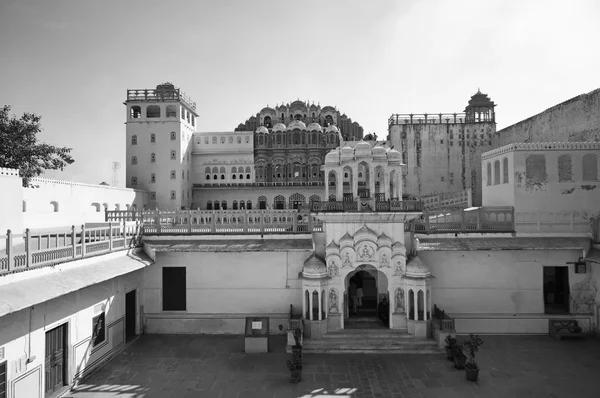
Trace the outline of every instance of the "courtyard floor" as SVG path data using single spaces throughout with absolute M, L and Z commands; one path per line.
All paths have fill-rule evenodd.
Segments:
M 267 354 L 244 354 L 244 337 L 238 336 L 143 335 L 106 365 L 87 378 L 65 397 L 76 398 L 104 398 L 108 397 L 131 398 L 170 397 L 184 398 L 199 397 L 241 398 L 262 397 L 306 398 L 413 397 L 600 397 L 600 338 L 590 336 L 584 340 L 555 340 L 547 336 L 481 336 L 484 341 L 478 354 L 478 362 L 481 368 L 478 383 L 466 382 L 465 372 L 454 369 L 453 364 L 442 355 L 303 354 L 304 366 L 302 380 L 299 384 L 291 384 L 285 362 L 289 356 L 284 352 L 285 336 L 272 336 L 270 342 L 271 352 Z

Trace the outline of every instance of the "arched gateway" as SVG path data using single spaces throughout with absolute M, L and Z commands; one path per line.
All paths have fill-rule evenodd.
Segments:
M 429 268 L 416 256 L 417 244 L 413 240 L 413 235 L 404 231 L 404 223 L 423 214 L 418 207 L 411 209 L 400 200 L 402 196 L 402 166 L 400 153 L 388 147 L 371 145 L 363 141 L 352 147 L 347 146 L 331 151 L 326 157 L 324 171 L 327 176 L 334 171 L 336 183 L 335 201 L 313 203 L 311 208 L 316 211 L 313 216 L 323 221 L 323 231 L 313 233 L 315 252 L 305 261 L 302 273 L 302 288 L 303 316 L 308 337 L 315 337 L 350 326 L 354 317 L 377 317 L 377 306 L 385 297 L 389 305 L 386 320 L 389 328 L 406 332 L 418 337 L 426 337 L 432 306 Z M 362 307 L 353 308 L 352 297 L 360 286 L 363 292 Z M 330 193 L 326 182 L 324 198 L 328 198 Z M 409 250 L 405 244 L 406 235 Z

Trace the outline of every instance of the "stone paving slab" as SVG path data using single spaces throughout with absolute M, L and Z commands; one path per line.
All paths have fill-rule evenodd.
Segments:
M 285 336 L 272 336 L 269 354 L 244 354 L 244 336 L 143 335 L 103 367 L 91 375 L 64 397 L 75 398 L 146 398 L 159 397 L 190 398 L 195 397 L 214 398 L 306 398 L 445 397 L 522 397 L 575 398 L 600 397 L 600 337 L 588 337 L 584 340 L 558 341 L 547 336 L 481 336 L 484 342 L 478 354 L 478 362 L 481 368 L 478 383 L 467 382 L 464 371 L 454 369 L 453 364 L 441 354 L 382 355 L 378 354 L 303 354 L 304 367 L 301 384 L 291 384 L 285 362 L 289 355 L 285 353 Z

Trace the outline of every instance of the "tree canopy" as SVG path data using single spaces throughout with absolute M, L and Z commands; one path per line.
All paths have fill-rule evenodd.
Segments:
M 31 113 L 25 113 L 19 118 L 10 113 L 11 107 L 6 104 L 0 111 L 0 167 L 18 169 L 23 180 L 23 187 L 30 187 L 30 179 L 40 175 L 46 170 L 62 170 L 69 164 L 74 162 L 70 154 L 71 148 L 57 147 L 44 143 L 38 142 L 36 135 L 42 131 L 41 117 Z

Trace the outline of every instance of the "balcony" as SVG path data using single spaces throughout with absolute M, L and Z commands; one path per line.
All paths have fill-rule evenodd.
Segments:
M 509 206 L 502 207 L 484 207 L 468 209 L 424 211 L 421 219 L 414 220 L 405 224 L 405 231 L 425 234 L 438 233 L 452 233 L 511 232 L 515 232 L 515 225 L 514 208 Z
M 370 199 L 361 198 L 360 201 L 349 200 L 339 201 L 313 202 L 309 205 L 302 208 L 314 212 L 320 213 L 327 212 L 406 212 L 421 212 L 423 208 L 421 201 L 403 201 L 397 200 L 377 201 Z

